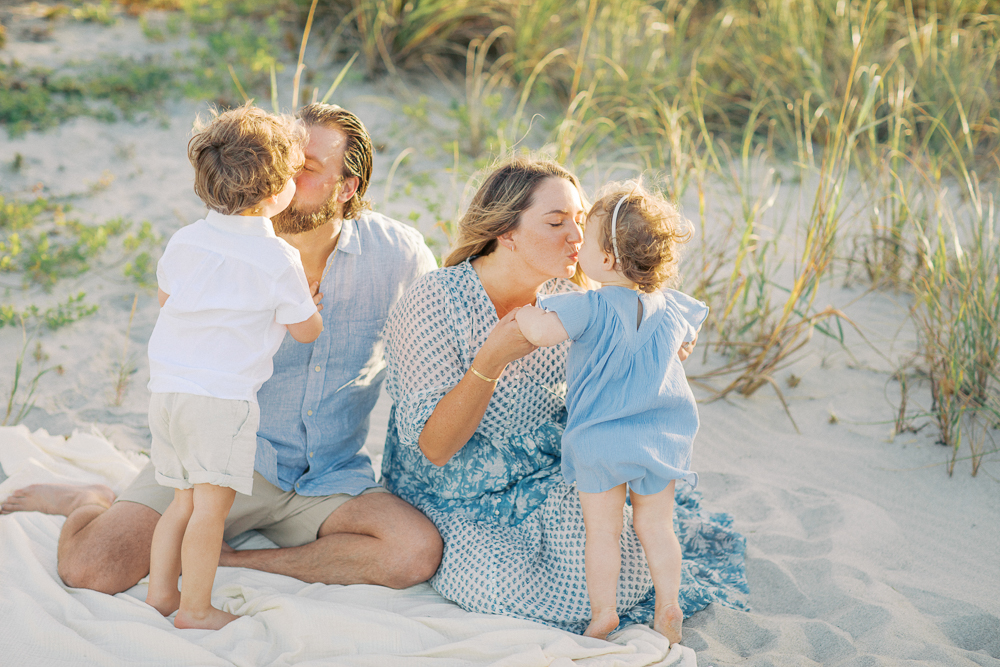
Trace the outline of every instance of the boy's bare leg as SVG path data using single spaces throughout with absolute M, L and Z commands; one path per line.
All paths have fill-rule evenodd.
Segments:
M 390 493 L 371 493 L 354 497 L 333 512 L 320 527 L 317 540 L 301 546 L 278 549 L 227 551 L 222 553 L 220 564 L 224 566 L 244 567 L 291 576 L 309 583 L 345 584 L 363 583 L 380 585 L 399 589 L 427 581 L 437 570 L 443 550 L 443 543 L 434 524 L 416 508 Z
M 193 510 L 184 532 L 181 550 L 181 558 L 183 575 L 179 609 L 175 618 L 175 628 L 219 629 L 239 617 L 213 607 L 211 598 L 223 537 L 225 521 L 237 493 L 231 488 L 207 484 L 195 484 L 193 491 Z
M 653 628 L 673 643 L 681 641 L 683 614 L 678 602 L 681 573 L 681 549 L 673 528 L 674 494 L 675 482 L 671 481 L 667 488 L 657 494 L 647 495 L 632 494 L 633 524 L 646 555 L 654 585 L 656 601 Z
M 82 486 L 58 484 L 38 484 L 15 491 L 3 504 L 2 511 L 6 513 L 17 511 L 35 511 L 67 517 L 60 534 L 58 546 L 58 573 L 66 585 L 116 594 L 133 586 L 149 572 L 150 546 L 154 529 L 160 516 L 158 512 L 140 504 L 127 502 L 115 504 L 108 508 L 114 497 L 113 491 L 106 486 Z
M 623 484 L 603 493 L 579 493 L 586 531 L 585 556 L 585 572 L 592 613 L 591 621 L 584 633 L 585 636 L 605 639 L 619 624 L 616 601 L 617 590 L 621 567 L 621 551 L 620 540 L 623 523 L 623 509 L 627 486 Z
M 178 578 L 181 573 L 181 547 L 187 525 L 193 510 L 193 489 L 175 489 L 174 498 L 158 522 L 153 534 L 150 559 L 150 573 L 146 601 L 163 615 L 168 616 L 180 607 L 180 592 L 178 588 Z

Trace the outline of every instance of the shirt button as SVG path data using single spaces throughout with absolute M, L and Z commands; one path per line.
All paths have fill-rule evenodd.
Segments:
M 311 458 L 314 456 L 314 452 L 310 452 L 309 455 L 310 459 Z
M 314 367 L 316 372 L 320 372 L 322 366 L 318 365 Z
M 307 413 L 308 416 L 312 416 L 313 415 L 313 411 L 312 410 L 308 410 Z

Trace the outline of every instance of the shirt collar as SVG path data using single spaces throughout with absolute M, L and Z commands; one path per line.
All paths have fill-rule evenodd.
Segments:
M 270 218 L 259 216 L 225 215 L 211 209 L 205 217 L 206 222 L 219 229 L 233 233 L 251 236 L 270 237 L 276 237 Z
M 360 234 L 357 227 L 357 220 L 343 220 L 341 226 L 340 235 L 336 246 L 337 251 L 357 255 L 361 254 Z

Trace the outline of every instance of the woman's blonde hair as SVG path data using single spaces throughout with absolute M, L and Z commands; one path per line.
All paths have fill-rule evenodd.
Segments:
M 489 255 L 496 249 L 498 237 L 516 229 L 519 224 L 521 214 L 533 205 L 533 196 L 542 181 L 551 177 L 563 178 L 571 182 L 579 192 L 583 202 L 583 195 L 578 179 L 565 168 L 553 161 L 521 156 L 506 159 L 497 165 L 476 192 L 467 210 L 459 222 L 459 235 L 454 247 L 444 261 L 444 266 L 454 266 L 473 256 Z M 573 282 L 578 282 L 583 278 L 579 268 Z
M 691 229 L 676 207 L 660 195 L 651 193 L 642 185 L 641 180 L 610 183 L 602 188 L 599 198 L 591 208 L 586 223 L 600 225 L 598 239 L 603 251 L 616 258 L 616 268 L 643 292 L 652 292 L 676 281 L 680 256 L 680 245 L 691 239 Z M 612 220 L 616 226 L 617 257 L 612 239 Z M 617 218 L 613 215 L 617 206 Z
M 248 102 L 242 106 L 220 114 L 212 109 L 212 118 L 206 125 L 200 118 L 195 121 L 195 132 L 188 144 L 188 157 L 195 170 L 194 191 L 209 208 L 223 214 L 234 214 L 253 209 L 266 199 L 280 192 L 291 178 L 301 169 L 304 161 L 303 150 L 306 137 L 304 128 L 291 117 L 269 114 Z

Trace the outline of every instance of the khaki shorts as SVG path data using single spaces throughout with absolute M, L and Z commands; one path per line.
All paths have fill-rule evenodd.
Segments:
M 299 546 L 315 541 L 319 530 L 324 521 L 343 504 L 355 497 L 349 494 L 337 494 L 326 496 L 304 496 L 291 492 L 285 492 L 273 485 L 255 471 L 253 477 L 253 496 L 238 494 L 227 518 L 224 539 L 229 540 L 248 530 L 255 529 L 281 547 Z M 156 483 L 152 463 L 143 468 L 132 483 L 119 495 L 116 502 L 133 502 L 149 507 L 162 515 L 174 497 L 174 490 Z M 388 492 L 383 486 L 367 488 L 362 494 Z
M 151 459 L 155 467 L 157 483 L 177 489 L 189 489 L 196 484 L 209 484 L 231 488 L 239 493 L 248 495 L 252 492 L 257 433 L 259 422 L 259 408 L 256 402 L 182 393 L 152 393 L 149 408 L 149 425 L 152 436 Z

